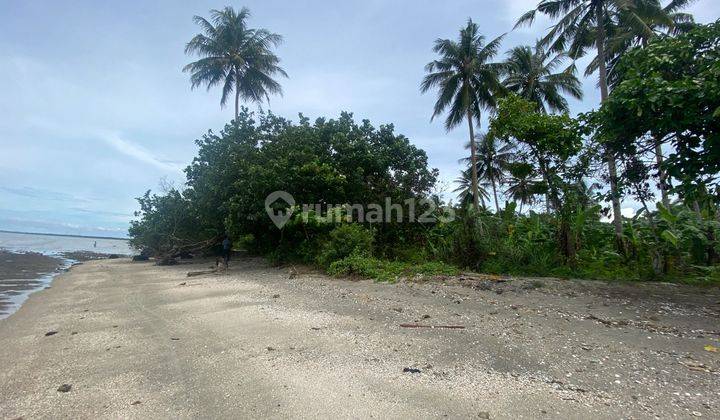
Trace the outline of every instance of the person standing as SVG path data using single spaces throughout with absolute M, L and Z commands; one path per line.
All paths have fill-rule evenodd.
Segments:
M 230 240 L 228 236 L 226 236 L 222 242 L 222 254 L 224 265 L 226 269 L 228 268 L 231 251 L 232 246 L 232 242 Z

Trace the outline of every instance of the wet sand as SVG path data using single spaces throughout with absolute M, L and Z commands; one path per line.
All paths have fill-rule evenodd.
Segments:
M 57 270 L 63 265 L 64 261 L 60 258 L 47 256 L 39 253 L 28 252 L 26 253 L 15 253 L 0 249 L 0 317 L 5 316 L 13 305 L 13 299 L 19 295 L 39 288 L 46 284 L 47 280 L 42 277 Z
M 35 293 L 17 313 L 0 322 L 0 418 L 371 418 L 693 418 L 713 418 L 720 408 L 718 381 L 720 353 L 711 350 L 720 346 L 720 294 L 718 290 L 659 284 L 610 284 L 599 282 L 526 279 L 456 278 L 426 283 L 381 284 L 330 278 L 313 272 L 293 274 L 257 259 L 236 259 L 227 273 L 186 277 L 188 271 L 207 270 L 211 260 L 165 267 L 119 259 L 87 262 L 56 278 L 52 288 Z M 461 326 L 465 329 L 405 328 L 402 324 Z M 70 385 L 69 392 L 57 391 L 64 384 Z

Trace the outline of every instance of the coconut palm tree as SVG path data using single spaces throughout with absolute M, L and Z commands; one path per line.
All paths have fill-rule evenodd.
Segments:
M 476 137 L 475 147 L 478 149 L 475 154 L 477 158 L 476 161 L 478 177 L 492 187 L 496 211 L 499 211 L 499 203 L 497 191 L 497 187 L 504 181 L 507 169 L 514 156 L 514 146 L 484 133 L 479 133 Z M 467 162 L 469 160 L 463 159 Z
M 565 94 L 579 100 L 583 95 L 581 84 L 575 74 L 575 66 L 571 65 L 559 72 L 555 72 L 564 62 L 566 55 L 561 53 L 554 55 L 550 53 L 538 43 L 534 49 L 529 46 L 518 46 L 509 51 L 506 63 L 504 85 L 508 90 L 532 102 L 536 103 L 542 112 L 569 112 L 568 101 L 562 96 Z
M 282 37 L 265 29 L 255 29 L 247 27 L 247 20 L 250 15 L 248 8 L 243 8 L 238 12 L 229 6 L 221 10 L 210 10 L 210 21 L 200 16 L 194 16 L 193 21 L 201 27 L 202 33 L 195 35 L 187 44 L 184 51 L 188 54 L 196 54 L 202 58 L 185 66 L 182 71 L 191 73 L 191 85 L 193 89 L 201 85 L 206 85 L 208 90 L 217 85 L 222 85 L 221 107 L 225 105 L 229 97 L 234 93 L 235 103 L 235 119 L 239 113 L 239 100 L 260 103 L 265 99 L 269 100 L 270 94 L 282 94 L 281 85 L 273 78 L 277 75 L 287 77 L 286 73 L 279 65 L 280 59 L 270 50 L 282 43 Z
M 514 200 L 520 203 L 519 212 L 522 213 L 523 205 L 527 204 L 531 205 L 535 203 L 537 195 L 547 193 L 547 188 L 543 182 L 537 178 L 534 168 L 530 164 L 523 162 L 515 162 L 509 165 L 506 180 L 508 187 L 505 191 L 505 194 Z
M 419 87 L 423 93 L 438 86 L 438 97 L 434 107 L 433 118 L 448 110 L 445 126 L 447 130 L 454 128 L 466 119 L 468 124 L 470 143 L 475 145 L 474 124 L 480 125 L 481 110 L 495 107 L 495 94 L 503 89 L 498 76 L 502 64 L 490 62 L 499 50 L 502 36 L 497 38 L 486 44 L 484 36 L 480 35 L 478 26 L 469 18 L 467 24 L 460 32 L 458 40 L 437 39 L 432 50 L 441 56 L 425 66 L 427 74 Z M 478 181 L 475 152 L 475 147 L 471 147 L 471 186 L 473 191 L 478 191 Z M 479 210 L 479 193 L 473 195 L 474 210 Z
M 471 169 L 468 165 L 468 168 L 462 171 L 459 177 L 454 180 L 458 187 L 452 191 L 458 194 L 458 199 L 462 207 L 464 208 L 474 202 L 472 183 Z M 478 199 L 482 207 L 486 207 L 485 203 L 490 197 L 487 189 L 488 185 L 485 181 L 478 184 Z
M 627 19 L 633 19 L 639 26 L 644 21 L 638 13 L 638 3 L 649 0 L 541 0 L 536 8 L 523 14 L 514 27 L 532 23 L 538 13 L 557 21 L 547 35 L 541 40 L 542 44 L 549 47 L 552 52 L 566 52 L 574 60 L 584 56 L 589 49 L 596 49 L 597 55 L 601 103 L 606 101 L 608 97 L 607 54 L 608 39 L 614 28 L 618 28 L 618 19 L 621 14 Z M 616 158 L 608 149 L 605 154 L 610 182 L 610 192 L 613 210 L 613 223 L 618 247 L 624 251 L 622 219 L 620 203 L 620 193 L 617 183 L 618 176 Z
M 620 78 L 615 70 L 618 62 L 625 53 L 634 48 L 643 48 L 654 38 L 661 36 L 671 36 L 684 33 L 695 27 L 694 16 L 680 11 L 695 0 L 672 0 L 663 7 L 658 0 L 638 0 L 637 7 L 637 13 L 620 13 L 618 17 L 618 27 L 613 30 L 608 42 L 607 52 L 608 84 L 612 87 L 618 83 Z M 659 188 L 663 205 L 669 208 L 670 204 L 669 192 L 670 186 L 669 177 L 663 165 L 662 139 L 653 138 L 653 146 L 658 173 Z M 586 75 L 594 73 L 599 67 L 597 55 L 587 66 Z M 641 22 L 634 18 L 636 14 L 642 16 Z
M 611 88 L 619 81 L 615 68 L 619 60 L 625 53 L 634 48 L 643 47 L 651 40 L 659 36 L 672 36 L 685 33 L 695 26 L 694 17 L 690 14 L 680 11 L 696 0 L 671 0 L 664 8 L 658 0 L 635 0 L 635 8 L 632 13 L 625 13 L 621 11 L 617 14 L 616 27 L 608 28 L 609 35 L 606 54 L 608 79 L 608 83 Z M 589 76 L 599 69 L 597 54 L 590 62 L 585 71 L 585 75 Z

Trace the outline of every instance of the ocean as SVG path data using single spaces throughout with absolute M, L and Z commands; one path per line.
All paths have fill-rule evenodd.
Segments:
M 79 260 L 92 259 L 103 254 L 113 254 L 124 256 L 134 254 L 127 240 L 39 234 L 0 232 L 0 320 L 15 312 L 33 292 L 48 287 L 55 276 L 66 270 Z

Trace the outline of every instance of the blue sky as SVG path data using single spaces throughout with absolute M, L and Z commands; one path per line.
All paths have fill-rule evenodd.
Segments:
M 197 152 L 193 141 L 209 129 L 218 130 L 231 119 L 233 110 L 219 108 L 219 91 L 192 90 L 181 68 L 192 59 L 183 53 L 184 45 L 197 31 L 191 17 L 225 5 L 251 8 L 251 26 L 268 28 L 286 38 L 277 52 L 291 78 L 283 80 L 284 96 L 271 98 L 270 110 L 297 121 L 298 111 L 312 118 L 323 116 L 334 117 L 345 109 L 376 124 L 390 123 L 428 153 L 432 165 L 441 171 L 441 189 L 451 190 L 450 181 L 456 177 L 467 134 L 463 128 L 446 133 L 440 120 L 429 122 L 435 95 L 418 93 L 424 65 L 435 57 L 430 49 L 435 38 L 455 37 L 468 17 L 472 17 L 489 39 L 511 30 L 516 17 L 536 4 L 536 0 L 416 1 L 267 1 L 223 2 L 133 1 L 115 2 L 95 1 L 8 1 L 0 3 L 0 15 L 6 16 L 0 29 L 0 78 L 3 82 L 0 117 L 0 229 L 124 236 L 136 205 L 135 198 L 149 188 L 157 190 L 162 179 L 180 186 L 184 180 L 182 170 Z M 550 25 L 541 19 L 530 28 L 509 32 L 503 45 L 503 52 L 518 44 L 531 43 Z M 720 18 L 720 1 L 698 0 L 690 9 L 700 23 Z M 585 100 L 571 103 L 573 112 L 586 111 L 599 102 L 594 78 L 585 80 Z

